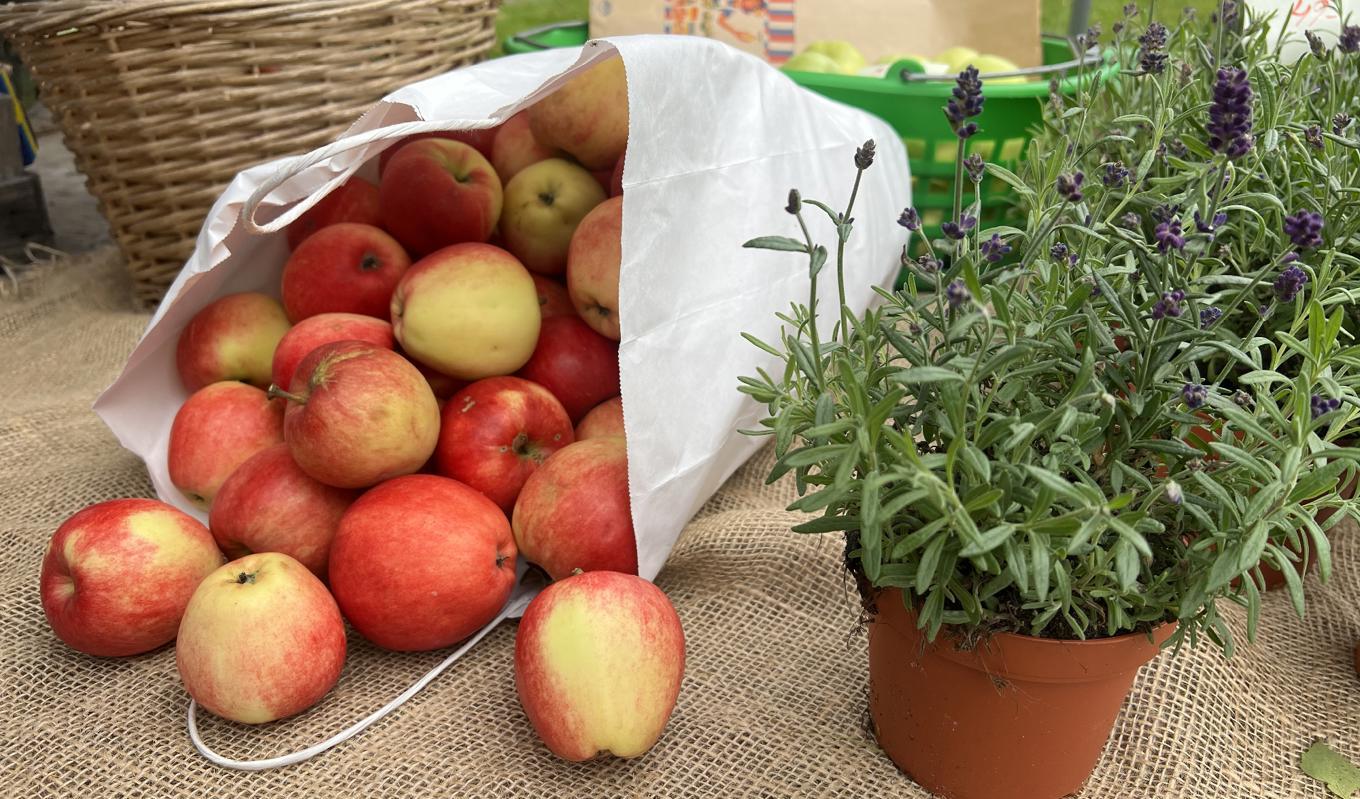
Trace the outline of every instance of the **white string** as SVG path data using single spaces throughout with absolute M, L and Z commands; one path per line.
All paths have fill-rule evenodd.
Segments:
M 535 592 L 531 592 L 508 603 L 498 616 L 437 665 L 399 695 L 378 710 L 328 739 L 296 752 L 259 760 L 238 760 L 222 756 L 209 748 L 201 739 L 196 719 L 196 703 L 192 698 L 189 704 L 187 716 L 188 733 L 193 745 L 205 758 L 219 766 L 246 771 L 259 771 L 291 765 L 307 760 L 355 736 L 404 703 L 437 677 L 452 664 L 507 618 L 520 614 Z

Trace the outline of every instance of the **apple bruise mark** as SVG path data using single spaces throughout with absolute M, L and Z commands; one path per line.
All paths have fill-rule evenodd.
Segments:
M 365 252 L 362 256 L 359 265 L 360 272 L 370 272 L 381 268 L 382 264 L 381 260 L 375 253 L 369 252 Z
M 464 404 L 460 411 L 461 413 L 465 413 L 471 410 L 476 405 L 476 401 L 470 396 L 464 396 Z

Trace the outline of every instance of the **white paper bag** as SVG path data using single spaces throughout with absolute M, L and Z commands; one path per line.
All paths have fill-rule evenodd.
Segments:
M 909 199 L 908 167 L 900 141 L 885 122 L 804 91 L 762 61 L 718 43 L 689 37 L 637 36 L 590 43 L 586 47 L 495 59 L 399 89 L 363 116 L 341 140 L 306 156 L 257 166 L 239 174 L 213 207 L 197 240 L 197 246 L 117 380 L 94 406 L 122 443 L 145 461 L 160 498 L 199 516 L 167 478 L 166 449 L 173 416 L 186 396 L 175 369 L 178 333 L 193 314 L 220 295 L 241 290 L 276 294 L 288 250 L 282 233 L 253 234 L 250 230 L 278 230 L 371 160 L 382 150 L 412 132 L 494 126 L 543 96 L 590 62 L 621 54 L 625 62 L 631 115 L 626 165 L 620 297 L 622 338 L 619 351 L 632 506 L 642 577 L 654 578 L 688 518 L 762 442 L 734 432 L 755 425 L 760 409 L 736 391 L 737 377 L 773 360 L 739 337 L 743 330 L 777 341 L 776 313 L 807 297 L 806 262 L 793 255 L 742 250 L 741 243 L 759 234 L 797 234 L 796 221 L 782 210 L 790 187 L 842 206 L 851 188 L 854 148 L 870 137 L 878 142 L 878 157 L 859 190 L 854 236 L 847 250 L 849 303 L 859 309 L 871 302 L 871 285 L 891 282 L 905 234 L 893 221 Z M 808 216 L 819 241 L 834 242 L 831 224 L 815 212 Z M 835 298 L 834 268 L 822 272 L 821 297 Z M 241 219 L 251 195 L 263 200 L 254 220 Z M 835 313 L 832 298 L 821 313 Z

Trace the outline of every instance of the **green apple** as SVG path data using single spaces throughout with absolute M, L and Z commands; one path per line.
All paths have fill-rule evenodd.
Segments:
M 974 59 L 972 63 L 984 77 L 992 73 L 1012 72 L 1020 69 L 1015 63 L 1005 58 L 989 54 L 983 54 Z M 990 78 L 985 80 L 989 85 L 1022 83 L 1026 82 L 1026 78 L 1019 76 L 1014 76 L 1003 78 Z
M 941 52 L 935 56 L 934 60 L 945 64 L 951 72 L 960 72 L 975 62 L 979 55 L 977 51 L 971 48 L 959 46 L 955 46 Z
M 865 65 L 865 59 L 858 49 L 848 42 L 839 40 L 825 40 L 812 43 L 805 48 L 804 53 L 814 53 L 826 56 L 838 65 L 838 71 L 843 74 L 857 74 Z
M 840 74 L 839 65 L 832 59 L 819 53 L 803 52 L 792 57 L 782 65 L 782 69 L 788 71 L 813 72 L 817 73 Z

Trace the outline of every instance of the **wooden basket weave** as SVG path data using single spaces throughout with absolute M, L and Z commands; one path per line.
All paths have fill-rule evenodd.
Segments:
M 208 209 L 236 172 L 261 161 L 309 150 L 334 138 L 374 102 L 405 83 L 479 60 L 494 42 L 494 18 L 500 0 L 42 0 L 0 7 L 0 34 L 11 40 L 33 73 L 127 261 L 139 302 L 149 305 L 159 301 L 189 255 Z

